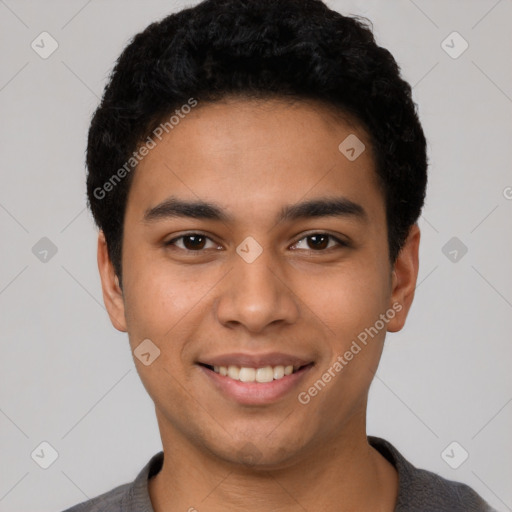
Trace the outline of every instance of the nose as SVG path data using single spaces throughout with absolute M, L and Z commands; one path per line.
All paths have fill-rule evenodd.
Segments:
M 249 262 L 245 260 L 237 254 L 233 254 L 233 267 L 222 283 L 220 294 L 216 302 L 216 314 L 218 321 L 227 327 L 242 326 L 252 333 L 262 332 L 271 325 L 275 326 L 295 323 L 299 316 L 299 300 L 292 290 L 292 285 L 283 265 L 278 263 L 270 250 L 264 250 L 256 260 Z

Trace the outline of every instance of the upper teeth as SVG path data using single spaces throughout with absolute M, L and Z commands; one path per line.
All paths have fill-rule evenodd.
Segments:
M 258 368 L 240 367 L 232 365 L 228 366 L 214 366 L 213 368 L 215 372 L 221 375 L 230 377 L 232 379 L 244 382 L 254 382 L 265 383 L 280 379 L 293 373 L 294 369 L 293 365 L 283 366 L 284 365 L 273 366 L 275 367 L 269 366 Z

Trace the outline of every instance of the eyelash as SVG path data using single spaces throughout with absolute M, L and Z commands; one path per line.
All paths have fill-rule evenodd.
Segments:
M 172 239 L 164 243 L 165 246 L 168 247 L 174 246 L 175 248 L 179 249 L 188 253 L 197 253 L 204 252 L 205 249 L 192 250 L 175 246 L 177 241 L 188 237 L 197 236 L 197 235 L 205 238 L 210 241 L 215 243 L 210 237 L 205 234 L 198 232 L 191 232 Z M 321 235 L 329 237 L 330 240 L 334 240 L 338 245 L 338 247 L 349 247 L 348 243 L 343 241 L 331 234 L 323 232 L 313 232 L 307 234 L 300 239 L 293 243 L 292 245 L 296 245 L 309 237 Z M 328 247 L 324 249 L 301 249 L 311 253 L 318 253 L 325 252 L 331 249 L 333 249 L 336 247 Z

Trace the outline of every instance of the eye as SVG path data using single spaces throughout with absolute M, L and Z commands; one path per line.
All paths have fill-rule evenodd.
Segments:
M 347 243 L 327 233 L 313 233 L 309 234 L 293 244 L 292 248 L 296 248 L 308 250 L 313 251 L 321 251 L 326 249 L 330 249 L 337 246 L 348 247 Z M 310 247 L 297 247 L 304 242 Z M 329 245 L 330 241 L 334 241 L 334 245 Z
M 311 233 L 294 243 L 291 248 L 319 252 L 336 247 L 349 247 L 347 243 L 334 236 L 327 233 Z M 192 252 L 200 252 L 205 249 L 219 249 L 219 245 L 206 235 L 201 233 L 189 233 L 172 239 L 164 243 L 167 247 L 172 246 L 185 251 Z M 299 247 L 305 243 L 309 246 L 307 247 Z
M 165 246 L 173 246 L 183 250 L 189 251 L 193 251 L 198 252 L 204 249 L 213 248 L 218 248 L 219 246 L 215 242 L 205 235 L 200 233 L 192 233 L 188 234 L 185 234 L 165 242 Z M 214 245 L 206 247 L 208 242 Z

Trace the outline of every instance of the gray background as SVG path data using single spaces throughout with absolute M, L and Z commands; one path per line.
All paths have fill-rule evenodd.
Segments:
M 187 4 L 169 1 L 46 1 L 0 0 L 0 42 L 1 176 L 0 199 L 1 254 L 0 277 L 1 344 L 0 429 L 1 434 L 0 511 L 58 511 L 131 480 L 161 445 L 152 403 L 138 379 L 126 336 L 112 329 L 102 303 L 95 258 L 96 232 L 85 204 L 84 155 L 88 123 L 114 61 L 131 36 L 155 20 Z M 512 390 L 510 373 L 512 313 L 512 172 L 512 68 L 511 0 L 401 0 L 329 1 L 330 6 L 346 14 L 363 14 L 373 21 L 378 42 L 393 52 L 413 90 L 429 143 L 430 175 L 427 204 L 420 222 L 422 237 L 417 295 L 405 330 L 388 336 L 380 369 L 372 386 L 368 418 L 368 433 L 390 439 L 413 464 L 469 484 L 499 511 L 512 510 Z M 46 30 L 60 45 L 52 55 L 43 60 L 30 46 Z M 46 440 L 59 454 L 49 469 L 42 469 L 30 456 Z M 447 54 L 461 51 L 463 42 L 455 36 L 441 43 L 456 30 L 470 45 L 457 59 Z M 464 449 L 470 457 L 455 470 L 446 463 L 459 463 Z M 459 443 L 447 457 L 440 455 L 452 441 Z M 57 247 L 57 254 L 43 252 L 49 248 L 45 236 Z

